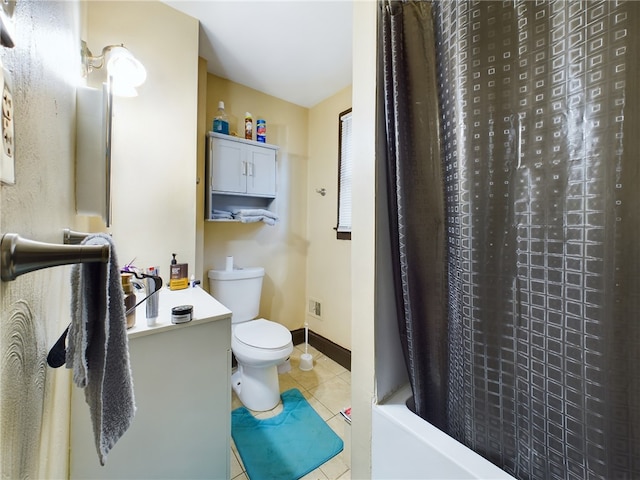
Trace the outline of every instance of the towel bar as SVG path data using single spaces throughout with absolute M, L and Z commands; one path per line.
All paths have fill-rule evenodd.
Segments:
M 3 234 L 0 244 L 0 277 L 2 281 L 12 281 L 22 274 L 41 269 L 68 264 L 98 262 L 107 263 L 109 259 L 109 245 L 64 245 L 52 244 L 25 239 L 14 233 Z
M 74 231 L 66 227 L 63 231 L 63 243 L 66 245 L 78 245 L 90 234 L 81 232 Z

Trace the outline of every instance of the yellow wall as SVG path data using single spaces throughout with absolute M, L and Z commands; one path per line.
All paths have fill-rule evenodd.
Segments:
M 198 77 L 198 21 L 160 2 L 118 1 L 93 1 L 87 2 L 87 44 L 96 56 L 105 45 L 123 43 L 147 68 L 147 81 L 139 89 L 137 98 L 114 98 L 112 165 L 112 188 L 113 224 L 111 229 L 120 262 L 126 263 L 134 259 L 137 267 L 159 266 L 161 276 L 168 282 L 171 254 L 176 252 L 179 263 L 188 263 L 190 275 L 196 268 L 196 244 L 197 126 L 198 104 L 197 99 Z M 88 80 L 94 83 L 101 72 L 94 72 Z
M 307 265 L 307 296 L 322 302 L 322 319 L 306 314 L 310 329 L 347 349 L 351 350 L 351 265 L 351 240 L 337 240 L 335 228 L 337 220 L 338 138 L 338 115 L 352 106 L 352 88 L 348 87 L 310 109 L 309 118 L 309 151 L 307 224 L 309 243 Z M 315 191 L 322 188 L 327 191 L 324 197 Z
M 309 245 L 306 229 L 307 208 L 308 132 L 308 109 L 287 102 L 213 75 L 208 74 L 207 99 L 207 124 L 210 128 L 219 101 L 223 99 L 230 122 L 230 131 L 243 132 L 245 111 L 251 112 L 254 119 L 263 118 L 267 120 L 267 142 L 278 146 L 277 167 L 277 197 L 273 206 L 280 220 L 276 225 L 211 222 L 205 222 L 204 231 L 203 280 L 207 281 L 207 269 L 224 269 L 225 257 L 232 254 L 236 265 L 243 267 L 260 266 L 266 268 L 259 315 L 282 324 L 291 330 L 301 327 L 304 321 L 306 263 Z

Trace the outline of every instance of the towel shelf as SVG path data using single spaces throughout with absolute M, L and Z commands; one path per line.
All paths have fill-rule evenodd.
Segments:
M 3 234 L 0 244 L 0 277 L 2 281 L 12 281 L 22 274 L 45 268 L 70 264 L 98 262 L 107 263 L 110 255 L 110 245 L 63 245 L 46 243 L 25 239 L 14 233 Z

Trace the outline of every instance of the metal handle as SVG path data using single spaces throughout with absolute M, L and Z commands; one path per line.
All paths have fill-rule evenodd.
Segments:
M 81 232 L 74 231 L 66 227 L 63 231 L 63 243 L 66 245 L 78 245 L 90 234 Z
M 68 245 L 77 245 L 81 244 L 83 240 L 92 233 L 89 233 L 74 231 L 66 227 L 63 231 L 63 244 Z
M 41 269 L 69 264 L 99 262 L 105 263 L 109 261 L 110 249 L 109 244 L 101 245 L 66 245 L 52 244 L 25 239 L 16 234 L 8 233 L 3 235 L 0 244 L 0 278 L 4 281 L 12 281 L 22 274 Z

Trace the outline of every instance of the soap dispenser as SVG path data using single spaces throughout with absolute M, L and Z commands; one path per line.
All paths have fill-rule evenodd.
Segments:
M 175 252 L 171 261 L 170 270 L 170 277 L 169 286 L 170 290 L 177 290 L 187 288 L 188 284 L 188 264 L 184 263 L 178 264 L 176 258 Z

